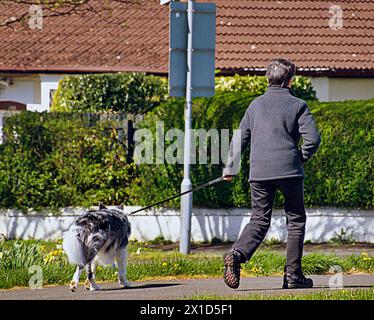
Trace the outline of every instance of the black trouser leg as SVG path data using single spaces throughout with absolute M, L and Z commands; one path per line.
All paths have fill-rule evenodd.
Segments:
M 303 178 L 292 178 L 288 179 L 277 180 L 277 186 L 283 194 L 285 199 L 284 209 L 286 214 L 288 235 L 287 240 L 287 253 L 286 272 L 291 274 L 300 273 L 302 272 L 301 263 L 303 252 L 303 248 L 305 233 L 306 216 L 304 204 L 303 183 Z
M 233 249 L 240 251 L 245 256 L 247 260 L 249 260 L 263 240 L 270 226 L 271 220 L 272 209 L 277 187 L 270 181 L 265 181 L 263 182 L 250 182 L 251 189 L 252 215 L 249 223 L 246 225 L 237 241 L 233 245 Z

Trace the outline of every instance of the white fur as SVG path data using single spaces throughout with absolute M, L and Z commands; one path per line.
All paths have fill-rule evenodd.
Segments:
M 100 286 L 97 285 L 95 281 L 96 275 L 96 266 L 94 262 L 92 262 L 91 265 L 89 264 L 86 265 L 86 269 L 87 275 L 89 272 L 91 268 L 91 270 L 93 274 L 93 276 L 91 280 L 87 278 L 86 281 L 86 289 L 92 291 L 96 291 L 101 290 Z
M 127 280 L 127 250 L 126 248 L 118 250 L 117 253 L 117 257 L 116 257 L 118 269 L 118 281 L 120 286 L 125 288 L 129 288 L 131 286 L 129 282 Z
M 79 233 L 80 229 L 80 228 L 74 225 L 72 225 L 63 235 L 63 241 L 62 246 L 68 257 L 69 262 L 76 265 L 80 266 L 84 266 L 86 262 L 85 261 L 84 250 L 82 242 L 77 238 L 77 234 Z
M 123 248 L 114 251 L 110 251 L 109 254 L 105 254 L 104 250 L 98 251 L 102 255 L 97 255 L 90 265 L 93 276 L 91 282 L 87 277 L 85 285 L 86 290 L 95 291 L 102 289 L 95 283 L 96 275 L 96 268 L 98 262 L 104 265 L 109 264 L 114 264 L 114 258 L 117 262 L 118 274 L 118 282 L 120 287 L 125 288 L 130 288 L 131 286 L 130 282 L 127 281 L 127 248 Z M 71 291 L 76 292 L 80 279 L 82 273 L 85 267 L 78 266 L 71 282 L 70 287 Z M 89 264 L 87 264 L 86 268 L 87 274 L 89 271 Z
M 107 248 L 110 243 L 110 241 L 107 241 L 104 245 L 102 249 L 100 250 L 99 251 L 95 257 L 95 259 L 98 263 L 99 264 L 103 266 L 110 265 L 114 266 L 115 260 L 117 253 L 117 249 L 115 248 L 113 248 L 108 251 L 107 252 Z
M 73 277 L 73 282 L 74 282 L 78 285 L 81 275 L 83 271 L 83 268 L 78 266 L 75 273 Z
M 70 290 L 74 292 L 76 291 L 78 286 L 81 275 L 83 271 L 83 267 L 79 266 L 78 266 L 75 273 L 74 274 L 73 278 L 70 284 Z

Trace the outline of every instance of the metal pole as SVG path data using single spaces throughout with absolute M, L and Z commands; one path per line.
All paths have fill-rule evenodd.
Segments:
M 192 184 L 190 178 L 190 159 L 191 161 L 190 152 L 192 134 L 191 136 L 192 118 L 192 58 L 193 50 L 192 46 L 193 42 L 193 0 L 188 0 L 188 35 L 187 58 L 187 71 L 186 94 L 185 121 L 184 151 L 184 177 L 181 186 L 181 193 L 186 192 L 192 188 Z M 181 199 L 181 224 L 180 247 L 180 252 L 184 254 L 189 254 L 190 252 L 191 223 L 192 203 L 192 193 L 184 195 Z

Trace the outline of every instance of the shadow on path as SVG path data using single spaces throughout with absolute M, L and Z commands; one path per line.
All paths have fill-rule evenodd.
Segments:
M 262 292 L 269 291 L 281 291 L 287 293 L 302 292 L 302 290 L 309 290 L 311 291 L 316 290 L 327 289 L 330 287 L 326 286 L 314 286 L 311 288 L 292 289 L 282 289 L 281 287 L 273 288 L 252 288 L 235 290 L 235 291 L 246 292 L 251 292 L 264 291 Z M 358 286 L 356 287 L 360 287 L 362 286 Z
M 180 283 L 152 283 L 150 284 L 145 284 L 133 286 L 129 288 L 101 288 L 100 292 L 111 291 L 123 291 L 141 289 L 159 288 L 176 286 L 183 285 Z
M 291 289 L 282 289 L 281 287 L 277 288 L 257 288 L 239 289 L 234 291 L 239 292 L 256 292 L 260 291 L 264 292 L 269 291 L 281 291 L 285 293 L 296 293 L 300 292 L 301 293 L 306 290 L 311 292 L 320 290 L 329 289 L 334 289 L 336 288 L 331 288 L 328 286 L 321 285 L 319 286 L 314 286 L 311 288 Z M 373 286 L 371 285 L 346 285 L 341 289 L 358 289 L 373 288 Z

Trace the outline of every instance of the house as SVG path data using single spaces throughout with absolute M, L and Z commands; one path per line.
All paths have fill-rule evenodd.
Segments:
M 204 1 L 217 3 L 217 34 L 216 67 L 222 75 L 244 74 L 262 75 L 269 60 L 275 57 L 286 57 L 292 59 L 299 68 L 299 74 L 310 77 L 320 101 L 336 101 L 348 99 L 365 99 L 374 97 L 374 1 L 357 0 L 343 1 L 310 0 L 302 1 L 288 0 L 268 1 L 224 0 Z M 32 28 L 17 22 L 0 28 L 0 110 L 49 110 L 51 100 L 61 78 L 65 75 L 106 72 L 137 71 L 160 75 L 168 75 L 168 53 L 169 15 L 167 6 L 161 6 L 159 0 L 147 0 L 132 4 L 109 1 L 92 0 L 72 13 L 55 15 L 48 9 L 43 10 L 42 29 Z M 17 20 L 17 16 L 28 13 L 28 4 L 8 4 L 0 3 L 0 26 L 4 21 Z

